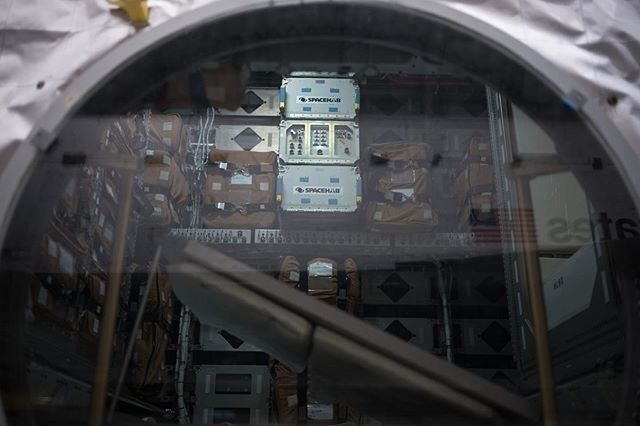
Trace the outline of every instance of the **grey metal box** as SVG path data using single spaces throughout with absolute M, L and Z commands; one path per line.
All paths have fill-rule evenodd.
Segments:
M 277 88 L 247 88 L 243 101 L 238 109 L 234 110 L 220 109 L 217 113 L 222 116 L 261 117 L 276 117 L 280 115 L 279 104 L 279 92 Z
M 268 411 L 271 379 L 268 368 L 263 366 L 225 365 L 201 365 L 196 370 L 196 403 L 194 413 L 194 423 L 210 424 L 228 422 L 236 424 L 266 424 L 268 420 Z M 229 416 L 240 416 L 235 418 Z
M 278 181 L 278 198 L 281 202 L 281 206 L 284 211 L 295 212 L 338 212 L 347 213 L 356 211 L 361 198 L 361 180 L 358 167 L 342 166 L 296 165 L 281 166 Z
M 215 148 L 223 150 L 237 150 L 258 151 L 262 152 L 267 151 L 273 151 L 277 152 L 279 147 L 279 126 L 253 125 L 217 125 L 215 128 Z
M 313 76 L 296 75 L 284 78 L 280 90 L 280 107 L 283 111 L 284 117 L 289 118 L 303 118 L 307 119 L 318 118 L 347 120 L 355 118 L 359 109 L 359 89 L 357 83 L 351 78 L 337 78 L 323 75 Z
M 357 123 L 344 121 L 282 121 L 280 127 L 280 158 L 289 164 L 353 164 L 360 158 L 359 143 L 359 129 Z
M 430 275 L 427 271 L 418 272 L 408 271 L 386 271 L 366 270 L 361 273 L 362 299 L 362 304 L 396 304 L 419 305 L 430 303 L 434 303 L 431 299 L 432 290 L 431 288 L 434 284 Z
M 434 344 L 434 327 L 437 323 L 433 320 L 421 318 L 385 318 L 379 317 L 377 318 L 366 318 L 365 321 L 384 331 L 393 335 L 407 342 L 415 345 L 429 351 L 433 350 Z

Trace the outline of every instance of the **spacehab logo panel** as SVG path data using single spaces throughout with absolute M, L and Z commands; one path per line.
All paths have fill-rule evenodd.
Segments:
M 312 194 L 333 195 L 338 195 L 342 194 L 342 188 L 340 187 L 311 186 L 295 186 L 293 189 L 294 194 L 300 195 L 307 194 Z
M 298 96 L 297 98 L 297 102 L 300 103 L 340 103 L 342 98 L 338 97 L 333 97 L 311 96 Z

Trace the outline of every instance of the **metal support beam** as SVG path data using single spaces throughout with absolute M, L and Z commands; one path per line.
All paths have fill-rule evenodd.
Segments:
M 108 286 L 102 312 L 94 383 L 89 416 L 89 426 L 102 426 L 104 422 L 105 407 L 109 383 L 110 370 L 113 348 L 114 332 L 118 316 L 120 287 L 122 278 L 127 234 L 128 233 L 133 187 L 133 174 L 127 174 L 122 199 L 118 213 L 109 276 Z
M 521 246 L 526 274 L 526 286 L 530 302 L 533 331 L 536 348 L 536 355 L 541 394 L 544 422 L 544 426 L 557 426 L 558 424 L 555 394 L 555 385 L 552 367 L 545 304 L 539 263 L 537 242 L 534 236 L 529 235 L 526 230 L 531 229 L 535 226 L 533 218 L 528 212 L 531 207 L 531 200 L 529 188 L 529 180 L 525 178 L 517 178 L 516 183 L 518 206 L 517 212 L 519 225 L 521 229 Z
M 150 292 L 154 279 L 158 273 L 159 264 L 162 248 L 157 247 L 152 263 L 148 271 L 148 277 L 141 302 L 140 302 L 134 324 L 128 341 L 124 358 L 114 393 L 110 405 L 107 417 L 107 425 L 111 424 L 118 402 L 121 390 L 134 349 L 138 331 L 143 319 Z

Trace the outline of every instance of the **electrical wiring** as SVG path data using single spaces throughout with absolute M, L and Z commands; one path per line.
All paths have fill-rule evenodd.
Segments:
M 183 424 L 191 422 L 189 417 L 188 412 L 184 398 L 184 382 L 189 350 L 189 341 L 191 317 L 190 309 L 183 305 L 181 309 L 178 339 L 178 344 L 175 368 L 175 377 L 174 375 L 176 396 L 178 407 L 178 415 L 179 423 Z
M 448 281 L 446 284 L 443 275 L 443 264 L 438 258 L 434 256 L 434 261 L 437 271 L 437 275 L 436 279 L 441 301 L 445 339 L 445 352 L 447 361 L 453 362 L 453 354 L 452 335 L 451 328 L 450 307 L 449 303 L 453 276 L 450 266 L 449 268 L 450 272 L 448 277 Z
M 200 221 L 200 217 L 199 213 L 201 204 L 201 188 L 205 175 L 205 167 L 208 162 L 209 153 L 213 147 L 211 140 L 211 135 L 215 119 L 215 110 L 212 108 L 206 108 L 204 122 L 202 116 L 199 117 L 199 134 L 193 154 L 194 162 L 193 198 L 191 219 L 189 225 L 189 229 L 196 229 Z M 175 388 L 178 407 L 178 416 L 179 422 L 183 424 L 191 422 L 189 416 L 188 411 L 184 397 L 184 385 L 185 373 L 188 362 L 191 325 L 191 316 L 190 309 L 182 305 L 179 323 L 179 332 L 177 342 L 178 345 L 175 368 Z

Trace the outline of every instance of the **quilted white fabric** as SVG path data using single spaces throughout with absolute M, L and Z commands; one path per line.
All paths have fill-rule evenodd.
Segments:
M 105 0 L 5 0 L 0 12 L 0 150 L 25 139 L 34 125 L 50 105 L 67 82 L 111 48 L 140 31 L 146 31 L 180 14 L 216 0 L 149 0 L 151 11 L 150 26 L 136 30 L 120 11 L 116 11 Z M 486 22 L 503 31 L 506 35 L 520 39 L 574 78 L 581 93 L 599 100 L 604 114 L 609 114 L 629 141 L 640 141 L 640 1 L 629 0 L 441 0 L 439 4 L 453 8 Z M 615 93 L 619 100 L 616 108 L 606 108 L 606 97 Z M 412 0 L 403 0 L 408 6 Z

